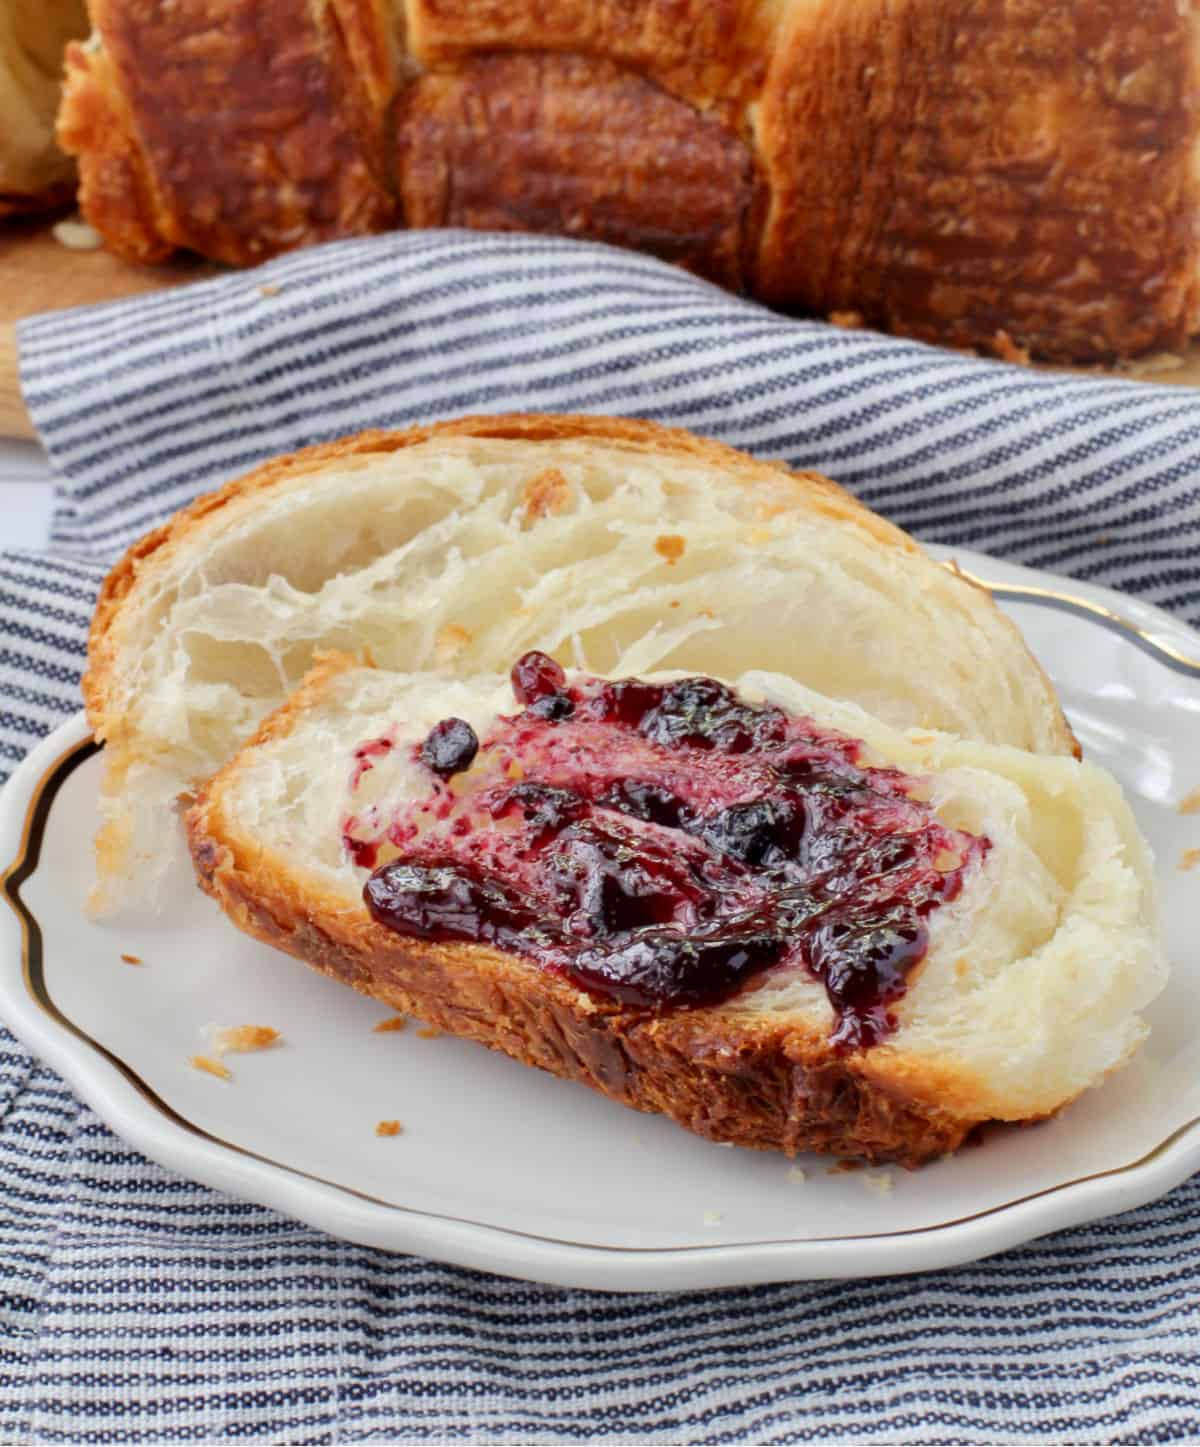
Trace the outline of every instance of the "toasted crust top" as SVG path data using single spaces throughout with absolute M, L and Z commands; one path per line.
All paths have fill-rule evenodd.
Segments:
M 396 83 L 396 67 L 379 7 L 371 0 L 332 0 L 326 5 L 304 5 L 218 0 L 164 6 L 156 0 L 91 0 L 92 21 L 104 44 L 99 53 L 72 46 L 59 132 L 61 144 L 89 160 L 82 167 L 82 200 L 87 217 L 131 260 L 146 261 L 174 247 L 187 247 L 213 259 L 243 265 L 306 242 L 385 229 L 396 222 L 396 204 L 384 177 L 385 114 Z
M 755 197 L 754 166 L 749 150 L 727 127 L 613 61 L 576 55 L 504 54 L 470 58 L 456 72 L 422 75 L 404 92 L 397 110 L 397 182 L 408 226 L 461 226 L 497 231 L 556 231 L 648 251 L 737 290 L 743 286 L 745 221 Z M 497 149 L 507 156 L 504 166 L 495 165 Z
M 1196 75 L 1200 67 L 1200 13 L 1178 0 L 713 0 L 257 0 L 91 0 L 100 49 L 71 48 L 59 139 L 80 160 L 83 209 L 119 253 L 143 261 L 183 245 L 236 265 L 317 241 L 399 225 L 447 224 L 526 229 L 636 245 L 778 305 L 861 316 L 868 324 L 1007 356 L 1083 362 L 1178 346 L 1200 327 Z

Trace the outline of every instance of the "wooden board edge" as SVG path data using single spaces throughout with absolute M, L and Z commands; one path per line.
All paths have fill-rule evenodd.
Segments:
M 37 440 L 37 432 L 25 407 L 20 385 L 16 323 L 4 322 L 0 324 L 0 437 L 16 438 L 24 440 Z

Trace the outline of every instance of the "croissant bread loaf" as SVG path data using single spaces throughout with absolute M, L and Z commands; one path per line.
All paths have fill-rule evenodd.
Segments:
M 84 0 L 6 0 L 0 7 L 0 215 L 48 209 L 69 202 L 74 190 L 75 166 L 55 143 L 55 117 L 60 95 L 63 50 L 67 43 L 87 35 L 87 16 Z
M 132 547 L 100 591 L 83 688 L 93 730 L 105 743 L 106 774 L 96 902 L 102 908 L 149 886 L 165 859 L 172 801 L 213 774 L 300 682 L 317 650 L 368 651 L 381 668 L 456 676 L 501 668 L 527 649 L 569 654 L 603 674 L 679 668 L 733 678 L 754 667 L 786 674 L 825 694 L 859 703 L 892 725 L 929 727 L 1047 754 L 1072 755 L 1076 746 L 1052 688 L 1015 628 L 983 590 L 931 560 L 912 540 L 826 480 L 653 424 L 599 417 L 518 416 L 467 419 L 394 433 L 369 433 L 273 461 L 188 508 Z
M 815 1150 L 915 1165 L 955 1149 L 979 1122 L 1044 1118 L 1121 1064 L 1146 1033 L 1139 1014 L 1165 983 L 1148 854 L 1115 782 L 1090 764 L 888 725 L 774 673 L 744 674 L 732 692 L 714 680 L 674 675 L 610 683 L 566 671 L 542 654 L 529 654 L 505 677 L 382 672 L 331 656 L 201 792 L 186 821 L 198 878 L 238 927 L 394 1008 L 723 1142 L 788 1151 Z
M 560 233 L 642 248 L 777 306 L 822 315 L 848 313 L 872 325 L 948 344 L 1066 361 L 1110 358 L 1183 345 L 1200 327 L 1200 230 L 1197 226 L 1200 43 L 1195 0 L 640 0 L 173 0 L 90 0 L 93 40 L 69 48 L 59 139 L 79 159 L 84 214 L 121 256 L 148 262 L 182 246 L 236 266 L 322 239 L 398 227 L 458 226 Z

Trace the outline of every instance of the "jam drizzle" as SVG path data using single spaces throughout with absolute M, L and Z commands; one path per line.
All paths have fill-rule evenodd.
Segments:
M 461 720 L 444 720 L 413 753 L 432 775 L 430 793 L 392 816 L 385 836 L 400 856 L 376 868 L 382 840 L 345 839 L 355 863 L 374 870 L 364 887 L 364 901 L 375 920 L 409 937 L 487 943 L 530 959 L 600 996 L 649 1010 L 714 1004 L 760 981 L 768 971 L 800 964 L 823 983 L 835 1013 L 834 1047 L 841 1051 L 872 1046 L 896 1027 L 890 1011 L 928 949 L 928 916 L 960 893 L 965 875 L 990 849 L 989 840 L 947 827 L 913 792 L 920 781 L 897 770 L 865 764 L 861 742 L 767 704 L 750 704 L 717 680 L 697 676 L 663 683 L 568 676 L 545 654 L 528 653 L 513 666 L 511 681 L 521 712 L 500 718 L 481 743 Z

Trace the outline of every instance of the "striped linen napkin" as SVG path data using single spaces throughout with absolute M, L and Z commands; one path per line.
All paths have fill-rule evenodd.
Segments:
M 1195 1439 L 1200 1428 L 1200 1177 L 1153 1205 L 954 1271 L 912 1277 L 626 1297 L 533 1286 L 345 1244 L 166 1173 L 125 1147 L 55 1077 L 0 1028 L 0 1441 L 171 1441 L 774 1442 L 868 1440 L 895 1442 L 1142 1442 Z M 0 553 L 0 780 L 41 735 L 77 709 L 91 599 L 123 546 L 188 500 L 268 456 L 372 426 L 392 426 L 469 412 L 531 410 L 625 413 L 690 427 L 756 453 L 823 470 L 922 539 L 969 547 L 1128 590 L 1200 623 L 1200 396 L 1189 390 L 1035 372 L 867 334 L 783 319 L 649 259 L 571 242 L 447 232 L 402 234 L 324 247 L 168 294 L 33 319 L 21 331 L 23 387 L 58 480 L 52 549 Z

